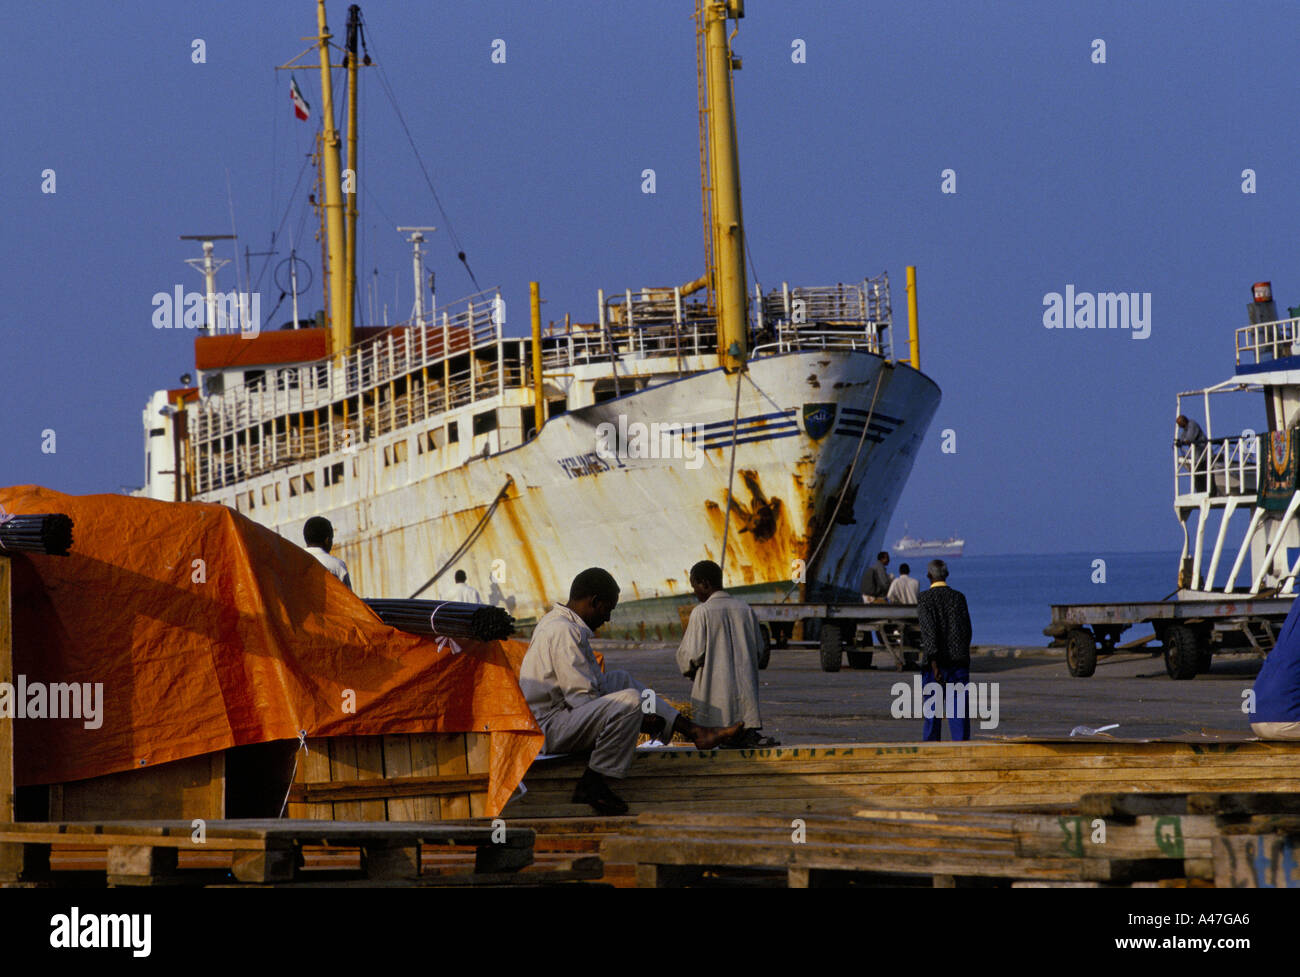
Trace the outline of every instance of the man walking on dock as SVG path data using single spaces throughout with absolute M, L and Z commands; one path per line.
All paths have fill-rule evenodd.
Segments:
M 963 594 L 947 585 L 948 569 L 944 560 L 935 559 L 929 562 L 926 574 L 932 586 L 918 596 L 918 620 L 921 633 L 922 671 L 928 673 L 927 684 L 938 683 L 943 687 L 943 696 L 939 701 L 948 704 L 948 721 L 951 738 L 955 741 L 970 740 L 970 720 L 966 690 L 969 683 L 970 648 L 972 629 L 967 603 Z M 932 716 L 924 717 L 923 738 L 927 741 L 940 741 L 942 715 Z
M 590 568 L 576 575 L 571 585 L 567 604 L 556 604 L 537 624 L 521 666 L 519 683 L 526 700 L 545 736 L 545 753 L 591 752 L 588 766 L 574 791 L 573 802 L 590 804 L 600 815 L 625 815 L 628 805 L 611 790 L 604 778 L 623 779 L 630 767 L 639 733 L 644 731 L 669 742 L 674 732 L 680 732 L 702 750 L 712 749 L 739 733 L 743 725 L 738 722 L 725 730 L 700 726 L 675 711 L 668 703 L 621 670 L 603 672 L 591 649 L 590 638 L 610 617 L 618 602 L 619 588 L 612 575 L 602 568 Z
M 692 611 L 675 659 L 682 674 L 693 680 L 691 704 L 693 719 L 706 725 L 727 726 L 739 721 L 744 725 L 742 746 L 760 739 L 758 659 L 762 646 L 760 625 L 756 614 L 749 604 L 732 596 L 722 589 L 722 571 L 718 564 L 707 560 L 694 564 L 689 573 L 690 584 L 699 603 Z

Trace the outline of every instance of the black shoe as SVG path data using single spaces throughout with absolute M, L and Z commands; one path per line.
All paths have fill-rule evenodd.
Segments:
M 601 775 L 588 768 L 580 779 L 575 789 L 572 799 L 573 803 L 584 803 L 590 805 L 599 814 L 607 816 L 620 816 L 628 814 L 628 805 L 610 789 Z

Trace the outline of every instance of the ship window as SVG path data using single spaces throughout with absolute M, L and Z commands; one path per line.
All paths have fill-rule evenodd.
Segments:
M 161 436 L 165 434 L 165 428 L 154 428 L 150 430 L 149 435 L 150 437 L 154 437 Z
M 246 370 L 243 375 L 245 386 L 252 390 L 260 390 L 264 388 L 265 380 L 265 370 Z
M 408 448 L 407 443 L 404 439 L 384 448 L 384 463 L 385 467 L 406 462 L 408 455 Z
M 547 418 L 553 418 L 567 412 L 567 402 L 564 398 L 559 400 L 549 401 L 547 405 Z
M 431 451 L 437 450 L 442 447 L 444 440 L 444 431 L 440 428 L 432 429 L 426 432 L 427 447 Z
M 255 494 L 252 490 L 246 493 L 246 509 L 251 510 L 255 508 Z M 243 499 L 245 496 L 241 493 L 237 498 Z
M 286 368 L 277 371 L 277 388 L 280 390 L 295 390 L 299 388 L 299 372 L 297 368 Z
M 323 470 L 323 481 L 326 486 L 335 485 L 341 483 L 344 478 L 344 463 L 338 462 Z
M 492 431 L 498 429 L 498 416 L 495 410 L 485 412 L 474 415 L 472 419 L 472 431 L 473 435 L 481 435 Z
M 313 492 L 315 487 L 315 476 L 314 472 L 305 472 L 302 477 L 302 487 L 304 492 L 307 493 Z
M 314 374 L 315 385 L 317 389 L 325 389 L 328 385 L 329 376 L 328 375 L 328 364 L 318 364 L 313 368 Z
M 289 480 L 289 494 L 291 498 L 300 494 L 300 480 L 299 476 L 292 476 Z
M 262 504 L 267 505 L 279 500 L 279 487 L 277 482 L 263 487 L 262 493 Z
M 456 443 L 459 441 L 458 426 L 458 422 L 453 421 L 448 423 L 447 428 L 448 435 L 447 437 L 448 443 Z

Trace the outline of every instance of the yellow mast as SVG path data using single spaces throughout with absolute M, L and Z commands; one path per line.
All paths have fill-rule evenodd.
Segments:
M 318 39 L 321 72 L 323 131 L 322 145 L 329 286 L 329 318 L 331 333 L 331 353 L 339 357 L 353 342 L 352 310 L 347 297 L 348 276 L 344 263 L 346 255 L 340 157 L 340 136 L 335 128 L 329 44 L 332 38 L 327 25 L 324 0 L 318 0 Z
M 719 362 L 728 373 L 743 369 L 747 355 L 747 290 L 744 263 L 744 244 L 731 71 L 741 65 L 732 58 L 726 27 L 728 18 L 738 20 L 744 16 L 744 0 L 700 0 L 699 12 L 703 21 L 708 113 L 708 147 L 713 225 L 712 241 L 715 264 L 711 270 L 717 302 Z
M 346 305 L 350 323 L 356 308 L 356 261 L 357 183 L 359 179 L 357 164 L 357 131 L 358 67 L 357 48 L 360 8 L 354 4 L 349 7 L 349 16 L 346 43 L 346 59 L 348 75 L 348 169 L 350 176 L 347 194 L 346 227 L 346 249 L 345 262 L 347 281 Z

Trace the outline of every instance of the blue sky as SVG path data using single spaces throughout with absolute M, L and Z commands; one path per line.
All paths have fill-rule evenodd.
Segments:
M 890 533 L 962 534 L 977 553 L 1168 549 L 1182 542 L 1172 509 L 1170 447 L 1175 392 L 1227 379 L 1253 281 L 1272 280 L 1280 311 L 1300 302 L 1294 238 L 1300 226 L 1296 52 L 1300 7 L 1290 3 L 750 3 L 734 47 L 745 63 L 735 82 L 749 249 L 762 284 L 830 284 L 890 271 L 899 323 L 904 322 L 903 267 L 918 266 L 923 369 L 942 386 L 944 398 Z M 288 211 L 278 249 L 287 254 L 289 229 L 304 228 L 303 257 L 317 266 L 311 219 L 290 195 L 312 132 L 293 118 L 283 65 L 315 30 L 315 3 L 74 3 L 52 0 L 15 15 L 0 77 L 9 96 L 0 163 L 5 209 L 0 255 L 7 305 L 0 373 L 0 485 L 33 482 L 81 494 L 138 486 L 144 468 L 140 414 L 148 395 L 192 369 L 192 333 L 151 328 L 152 294 L 202 283 L 182 262 L 199 251 L 179 234 L 230 233 L 232 210 L 241 248 L 263 251 Z M 526 329 L 527 281 L 542 282 L 545 318 L 594 317 L 596 290 L 687 282 L 702 271 L 692 3 L 479 2 L 473 4 L 388 2 L 363 5 L 371 42 L 480 284 L 503 286 L 512 334 Z M 379 268 L 379 301 L 404 316 L 411 306 L 409 252 L 393 224 L 437 224 L 429 255 L 444 301 L 473 291 L 374 69 L 363 80 L 361 276 Z M 1045 330 L 1043 297 L 1066 289 L 1151 293 L 1151 333 L 1144 341 L 1123 330 Z M 1250 401 L 1213 432 L 1262 425 L 1262 407 Z M 301 70 L 297 80 L 318 112 L 316 72 Z M 330 28 L 342 38 L 346 4 L 329 4 Z M 640 172 L 656 169 L 657 193 L 642 194 Z M 956 194 L 941 193 L 943 170 L 956 171 Z M 56 170 L 56 193 L 41 193 L 43 170 Z M 56 430 L 57 452 L 41 452 L 43 430 Z M 957 452 L 941 452 L 943 430 L 956 431 Z M 1242 193 L 1244 169 L 1256 171 L 1257 193 Z M 791 61 L 793 40 L 806 42 L 806 64 Z M 506 64 L 490 60 L 496 38 L 506 41 Z M 205 41 L 206 63 L 192 63 L 193 40 Z M 1105 41 L 1106 63 L 1093 64 L 1094 39 Z

